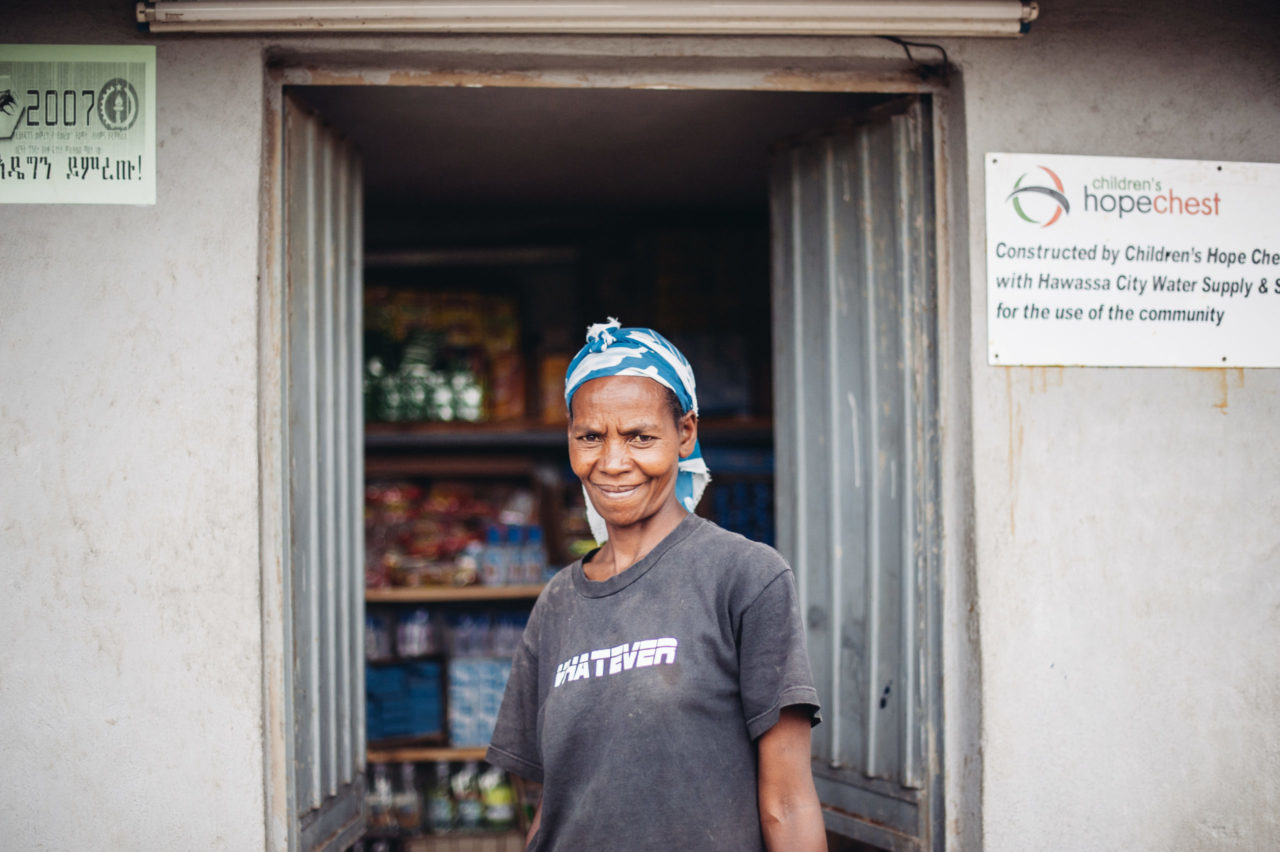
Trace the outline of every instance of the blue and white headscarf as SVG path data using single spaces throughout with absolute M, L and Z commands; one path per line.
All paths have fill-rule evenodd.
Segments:
M 682 413 L 698 412 L 696 385 L 692 369 L 685 357 L 660 333 L 648 328 L 622 328 L 617 320 L 611 317 L 608 322 L 595 324 L 587 330 L 587 343 L 569 364 L 565 381 L 565 404 L 570 406 L 573 395 L 585 382 L 598 378 L 616 376 L 638 376 L 651 379 L 674 392 L 681 405 Z M 679 461 L 676 488 L 677 501 L 688 511 L 693 511 L 711 478 L 696 441 L 693 452 Z M 606 525 L 587 497 L 586 502 L 588 520 L 597 542 L 604 542 L 608 536 Z

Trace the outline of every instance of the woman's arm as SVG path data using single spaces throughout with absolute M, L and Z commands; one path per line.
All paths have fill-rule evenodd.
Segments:
M 759 758 L 758 798 L 762 830 L 767 848 L 773 851 L 816 852 L 827 848 L 821 808 L 813 781 L 810 760 L 811 723 L 808 714 L 798 707 L 787 707 L 782 710 L 778 722 L 760 737 L 758 742 Z
M 525 849 L 530 845 L 540 826 L 541 814 L 541 800 L 540 798 L 525 838 Z

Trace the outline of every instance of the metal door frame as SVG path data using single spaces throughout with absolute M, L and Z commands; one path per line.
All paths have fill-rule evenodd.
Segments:
M 259 378 L 260 532 L 263 610 L 264 796 L 268 849 L 288 849 L 292 768 L 287 744 L 292 736 L 286 698 L 285 598 L 283 576 L 285 533 L 281 395 L 285 388 L 279 360 L 283 314 L 283 213 L 278 202 L 283 184 L 283 88 L 294 85 L 371 85 L 685 89 L 914 94 L 931 98 L 936 219 L 940 546 L 937 582 L 941 594 L 935 693 L 939 704 L 930 749 L 931 848 L 978 849 L 982 841 L 980 709 L 981 681 L 975 575 L 971 381 L 971 326 L 967 186 L 960 75 L 926 75 L 878 39 L 842 39 L 839 54 L 822 38 L 673 37 L 648 40 L 638 53 L 633 39 L 606 36 L 552 37 L 520 40 L 527 53 L 512 55 L 508 39 L 446 36 L 421 39 L 285 39 L 265 45 L 259 320 Z

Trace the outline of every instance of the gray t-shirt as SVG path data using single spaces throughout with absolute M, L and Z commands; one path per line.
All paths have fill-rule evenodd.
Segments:
M 776 723 L 783 706 L 806 705 L 816 725 L 818 710 L 791 570 L 775 551 L 691 514 L 642 560 L 606 582 L 588 581 L 581 560 L 557 573 L 537 601 L 515 660 L 486 760 L 543 785 L 541 826 L 530 850 L 763 850 L 758 811 L 756 739 Z

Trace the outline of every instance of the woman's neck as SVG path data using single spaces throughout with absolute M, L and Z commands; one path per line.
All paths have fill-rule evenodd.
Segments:
M 639 523 L 620 528 L 608 527 L 609 538 L 584 569 L 587 578 L 594 581 L 604 581 L 624 571 L 644 558 L 689 515 L 677 502 L 672 506 Z

